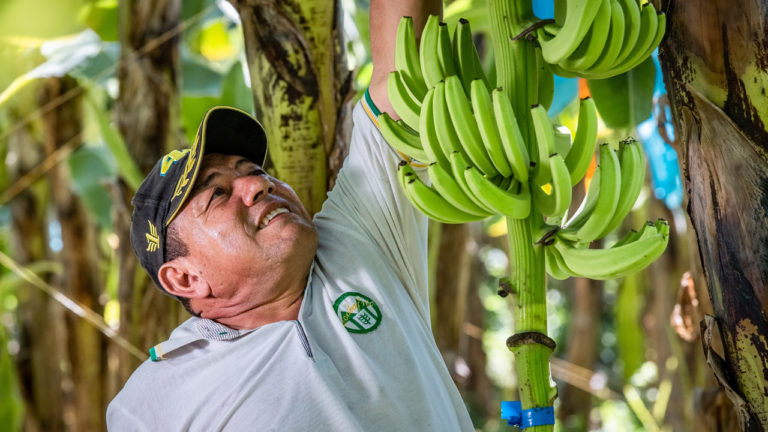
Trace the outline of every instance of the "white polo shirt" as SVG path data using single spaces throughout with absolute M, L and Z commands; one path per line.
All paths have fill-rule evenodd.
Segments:
M 164 360 L 143 362 L 108 407 L 107 420 L 109 431 L 159 430 L 168 431 L 474 431 L 465 406 L 443 362 L 431 332 L 427 285 L 427 220 L 405 199 L 395 177 L 400 156 L 385 143 L 375 124 L 377 110 L 366 96 L 355 108 L 350 153 L 322 210 L 315 216 L 319 245 L 297 321 L 280 321 L 251 330 L 234 330 L 209 320 L 191 318 L 174 330 L 169 340 L 154 347 L 153 356 Z

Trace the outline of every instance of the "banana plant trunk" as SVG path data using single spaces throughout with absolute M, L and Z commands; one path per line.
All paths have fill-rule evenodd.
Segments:
M 527 219 L 508 219 L 509 253 L 510 263 L 509 290 L 514 303 L 514 322 L 516 334 L 510 337 L 506 343 L 515 356 L 520 399 L 523 409 L 551 407 L 556 394 L 550 383 L 549 357 L 554 348 L 554 343 L 547 335 L 546 274 L 543 245 L 535 245 L 534 228 L 541 215 L 534 211 Z M 539 86 L 539 75 L 536 70 L 538 52 L 534 43 L 523 38 L 514 40 L 514 36 L 520 34 L 534 19 L 531 0 L 492 0 L 488 3 L 497 75 L 497 86 L 502 88 L 512 102 L 521 132 L 528 145 L 529 154 L 536 154 L 530 115 L 530 106 L 540 103 Z M 552 431 L 554 426 L 546 425 L 529 428 L 533 432 Z
M 331 0 L 292 0 L 277 2 L 267 2 L 259 0 L 230 0 L 236 7 L 241 18 L 254 101 L 255 115 L 265 128 L 270 145 L 268 169 L 293 187 L 310 213 L 319 212 L 327 191 L 346 153 L 347 134 L 351 117 L 348 110 L 343 109 L 351 88 L 351 75 L 346 65 L 339 23 L 339 3 Z
M 466 358 L 461 341 L 464 337 L 463 330 L 467 309 L 467 293 L 469 289 L 469 256 L 467 252 L 468 226 L 463 224 L 456 225 L 442 224 L 440 231 L 440 242 L 436 265 L 434 288 L 439 286 L 439 294 L 437 289 L 431 290 L 434 300 L 433 308 L 435 319 L 440 325 L 433 328 L 436 343 L 457 386 L 461 388 L 467 377 L 457 365 Z
M 64 390 L 58 384 L 62 382 L 63 373 L 60 367 L 60 361 L 64 354 L 63 338 L 61 322 L 65 312 L 45 293 L 30 284 L 20 283 L 17 287 L 18 305 L 17 309 L 19 350 L 15 357 L 21 391 L 25 406 L 22 430 L 32 432 L 65 430 L 64 416 L 65 406 Z M 12 223 L 9 239 L 10 248 L 17 261 L 25 266 L 47 259 L 46 213 L 48 196 L 46 185 L 39 187 L 30 187 L 21 192 L 9 204 Z M 43 145 L 35 138 L 36 125 L 30 124 L 12 132 L 8 138 L 8 153 L 16 154 L 16 158 L 6 158 L 10 183 L 16 182 L 41 162 L 44 157 Z M 14 123 L 20 119 L 11 111 Z
M 660 50 L 660 57 L 668 90 L 689 200 L 687 208 L 695 231 L 715 317 L 703 323 L 705 350 L 709 363 L 726 394 L 736 407 L 742 431 L 768 431 L 768 214 L 768 97 L 766 90 L 768 79 L 768 4 L 759 0 L 746 1 L 706 0 L 690 1 L 666 0 L 661 7 L 667 12 L 668 32 Z M 712 350 L 708 342 L 715 322 L 723 339 L 725 361 Z
M 48 176 L 55 216 L 61 228 L 62 248 L 60 254 L 63 270 L 57 281 L 62 291 L 71 298 L 100 314 L 103 308 L 100 303 L 101 283 L 98 272 L 92 271 L 100 266 L 100 257 L 95 226 L 89 218 L 83 203 L 72 189 L 72 180 L 66 164 L 58 164 L 49 171 Z M 106 377 L 107 365 L 106 340 L 100 332 L 87 321 L 68 312 L 63 319 L 67 353 L 61 360 L 67 359 L 69 366 L 67 371 L 72 384 L 70 391 L 73 408 L 69 426 L 74 430 L 103 430 L 106 426 L 103 414 L 106 410 L 108 401 L 102 384 L 107 382 Z M 75 98 L 43 115 L 44 136 L 46 153 L 50 155 L 72 140 L 80 140 L 79 133 L 83 129 L 81 99 Z M 77 82 L 69 76 L 51 78 L 44 84 L 43 95 L 45 102 L 49 103 L 77 86 Z
M 179 62 L 178 47 L 178 36 L 170 33 L 180 23 L 181 0 L 121 0 L 118 7 L 121 56 L 118 72 L 119 96 L 115 105 L 115 120 L 131 155 L 143 173 L 147 173 L 161 156 L 172 149 L 185 147 L 178 125 L 179 114 L 178 81 Z M 166 338 L 170 332 L 182 319 L 182 309 L 178 302 L 164 295 L 157 289 L 139 266 L 131 247 L 129 233 L 132 208 L 129 202 L 134 193 L 123 181 L 112 186 L 113 200 L 113 221 L 120 245 L 117 251 L 119 267 L 118 297 L 120 305 L 120 334 L 136 346 L 145 349 Z M 119 361 L 117 382 L 121 385 L 138 365 L 136 358 L 125 350 L 116 350 Z M 143 55 L 138 55 L 148 42 L 159 38 L 164 41 Z

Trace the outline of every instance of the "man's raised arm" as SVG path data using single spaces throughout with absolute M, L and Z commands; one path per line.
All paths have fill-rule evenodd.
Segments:
M 428 14 L 442 15 L 442 0 L 371 0 L 369 14 L 370 40 L 373 63 L 373 71 L 369 91 L 374 103 L 381 112 L 386 112 L 396 119 L 399 119 L 392 107 L 387 96 L 387 75 L 395 69 L 394 62 L 395 39 L 398 25 L 402 16 L 412 16 L 415 32 L 419 41 Z

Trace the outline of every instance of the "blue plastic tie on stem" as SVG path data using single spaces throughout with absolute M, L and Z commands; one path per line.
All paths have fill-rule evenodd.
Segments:
M 501 401 L 501 418 L 507 420 L 509 426 L 516 426 L 522 429 L 535 426 L 546 425 L 553 425 L 555 422 L 554 411 L 553 407 L 540 407 L 523 410 L 520 401 Z

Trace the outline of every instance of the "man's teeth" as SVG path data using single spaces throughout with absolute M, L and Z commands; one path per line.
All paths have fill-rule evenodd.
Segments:
M 259 228 L 263 228 L 267 226 L 271 219 L 280 214 L 289 212 L 289 210 L 285 208 L 278 208 L 270 212 L 264 217 L 259 225 Z

